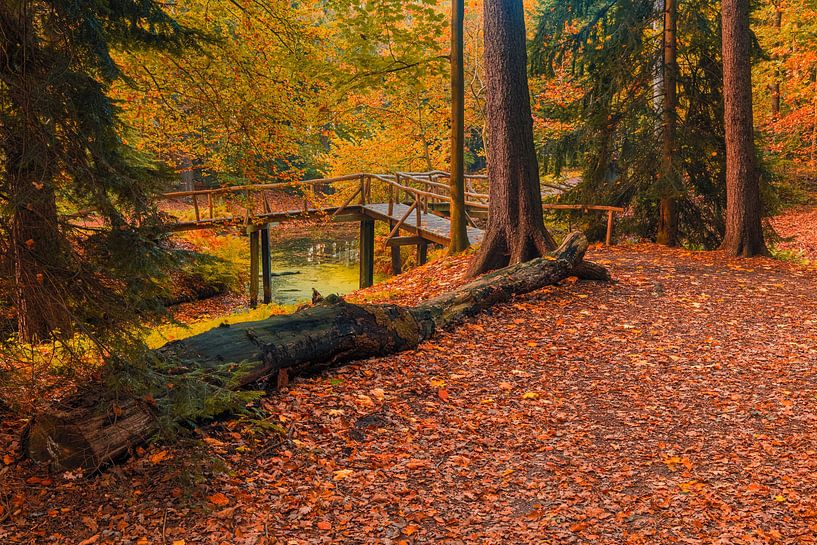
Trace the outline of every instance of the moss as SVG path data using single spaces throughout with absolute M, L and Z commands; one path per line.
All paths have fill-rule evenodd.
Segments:
M 421 329 L 411 313 L 393 306 L 385 306 L 367 305 L 362 307 L 373 317 L 378 325 L 411 346 L 416 346 L 422 340 Z

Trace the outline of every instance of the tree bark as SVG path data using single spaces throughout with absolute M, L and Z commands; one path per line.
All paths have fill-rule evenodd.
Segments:
M 676 193 L 678 184 L 675 157 L 676 153 L 677 97 L 677 0 L 665 0 L 664 7 L 663 54 L 663 69 L 662 152 L 661 197 L 659 205 L 660 212 L 658 229 L 656 238 L 658 243 L 670 246 L 678 246 L 678 227 Z
M 289 316 L 274 316 L 265 320 L 220 327 L 184 340 L 169 343 L 157 351 L 159 356 L 183 372 L 194 373 L 206 368 L 216 375 L 226 370 L 242 370 L 231 387 L 239 389 L 261 381 L 286 382 L 289 377 L 315 373 L 353 360 L 389 354 L 414 348 L 422 341 L 461 320 L 514 297 L 557 282 L 580 271 L 584 276 L 606 281 L 610 276 L 602 266 L 582 261 L 588 242 L 582 234 L 574 233 L 568 236 L 552 257 L 537 259 L 488 274 L 453 291 L 410 308 L 389 304 L 351 304 L 338 297 L 331 297 Z M 80 467 L 93 470 L 126 456 L 133 447 L 156 433 L 158 427 L 151 405 L 134 399 L 118 400 L 115 405 L 102 404 L 100 389 L 81 392 L 63 408 L 44 411 L 33 419 L 23 438 L 24 451 L 33 460 L 50 463 L 53 469 L 62 470 Z M 155 399 L 174 394 L 170 387 L 167 392 L 157 392 Z
M 451 203 L 450 210 L 450 236 L 449 253 L 458 253 L 470 247 L 467 232 L 465 197 L 464 164 L 464 58 L 464 0 L 452 0 L 451 7 L 451 47 L 450 58 L 451 80 L 451 124 L 450 153 L 451 157 L 450 188 Z
M 724 0 L 722 4 L 722 38 L 724 93 L 724 116 L 726 151 L 726 182 L 727 190 L 726 231 L 721 248 L 731 255 L 748 257 L 768 254 L 762 231 L 759 180 L 754 145 L 750 53 L 749 0 Z
M 555 247 L 555 242 L 544 226 L 538 165 L 533 140 L 533 130 L 527 72 L 526 39 L 523 4 L 521 0 L 484 0 L 486 92 L 486 104 L 488 128 L 488 159 L 490 206 L 487 230 L 483 243 L 470 268 L 469 274 L 473 276 L 511 264 L 523 262 L 545 254 Z

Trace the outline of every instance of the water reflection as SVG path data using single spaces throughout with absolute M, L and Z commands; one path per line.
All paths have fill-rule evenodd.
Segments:
M 359 252 L 357 230 L 339 228 L 330 230 L 307 230 L 284 234 L 276 233 L 271 243 L 272 281 L 272 301 L 278 304 L 292 304 L 311 299 L 313 287 L 325 296 L 332 293 L 342 295 L 358 289 L 359 283 Z

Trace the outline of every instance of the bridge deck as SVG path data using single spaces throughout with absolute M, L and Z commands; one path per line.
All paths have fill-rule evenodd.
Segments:
M 418 230 L 416 223 L 416 212 L 413 211 L 400 227 L 426 240 L 445 245 L 450 242 L 450 220 L 434 214 L 421 212 L 420 226 Z M 377 220 L 399 222 L 411 206 L 395 202 L 391 215 L 388 210 L 389 203 L 375 203 L 361 206 L 362 213 Z M 468 226 L 468 235 L 470 243 L 480 243 L 484 236 L 484 230 Z

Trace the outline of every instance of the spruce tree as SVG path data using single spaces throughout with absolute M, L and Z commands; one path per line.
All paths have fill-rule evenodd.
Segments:
M 719 245 L 724 233 L 723 213 L 726 205 L 722 78 L 719 5 L 715 0 L 687 0 L 678 3 L 649 0 L 617 0 L 610 2 L 595 0 L 540 0 L 536 33 L 530 44 L 533 74 L 548 77 L 565 73 L 581 90 L 581 96 L 573 102 L 537 110 L 534 114 L 569 124 L 572 128 L 556 138 L 547 138 L 537 143 L 546 171 L 559 171 L 566 162 L 577 159 L 584 165 L 583 182 L 564 200 L 628 206 L 634 213 L 625 226 L 632 231 L 671 244 L 682 241 L 713 248 Z
M 133 322 L 159 309 L 162 271 L 168 256 L 160 244 L 160 218 L 151 198 L 165 183 L 167 171 L 138 154 L 127 145 L 127 130 L 118 119 L 118 106 L 107 95 L 110 84 L 124 77 L 111 54 L 114 49 L 180 48 L 197 37 L 179 26 L 156 0 L 8 0 L 0 3 L 0 242 L 4 269 L 14 272 L 13 293 L 3 293 L 0 297 L 11 300 L 17 317 L 19 339 L 29 342 L 81 333 L 104 345 L 128 331 L 122 323 Z

